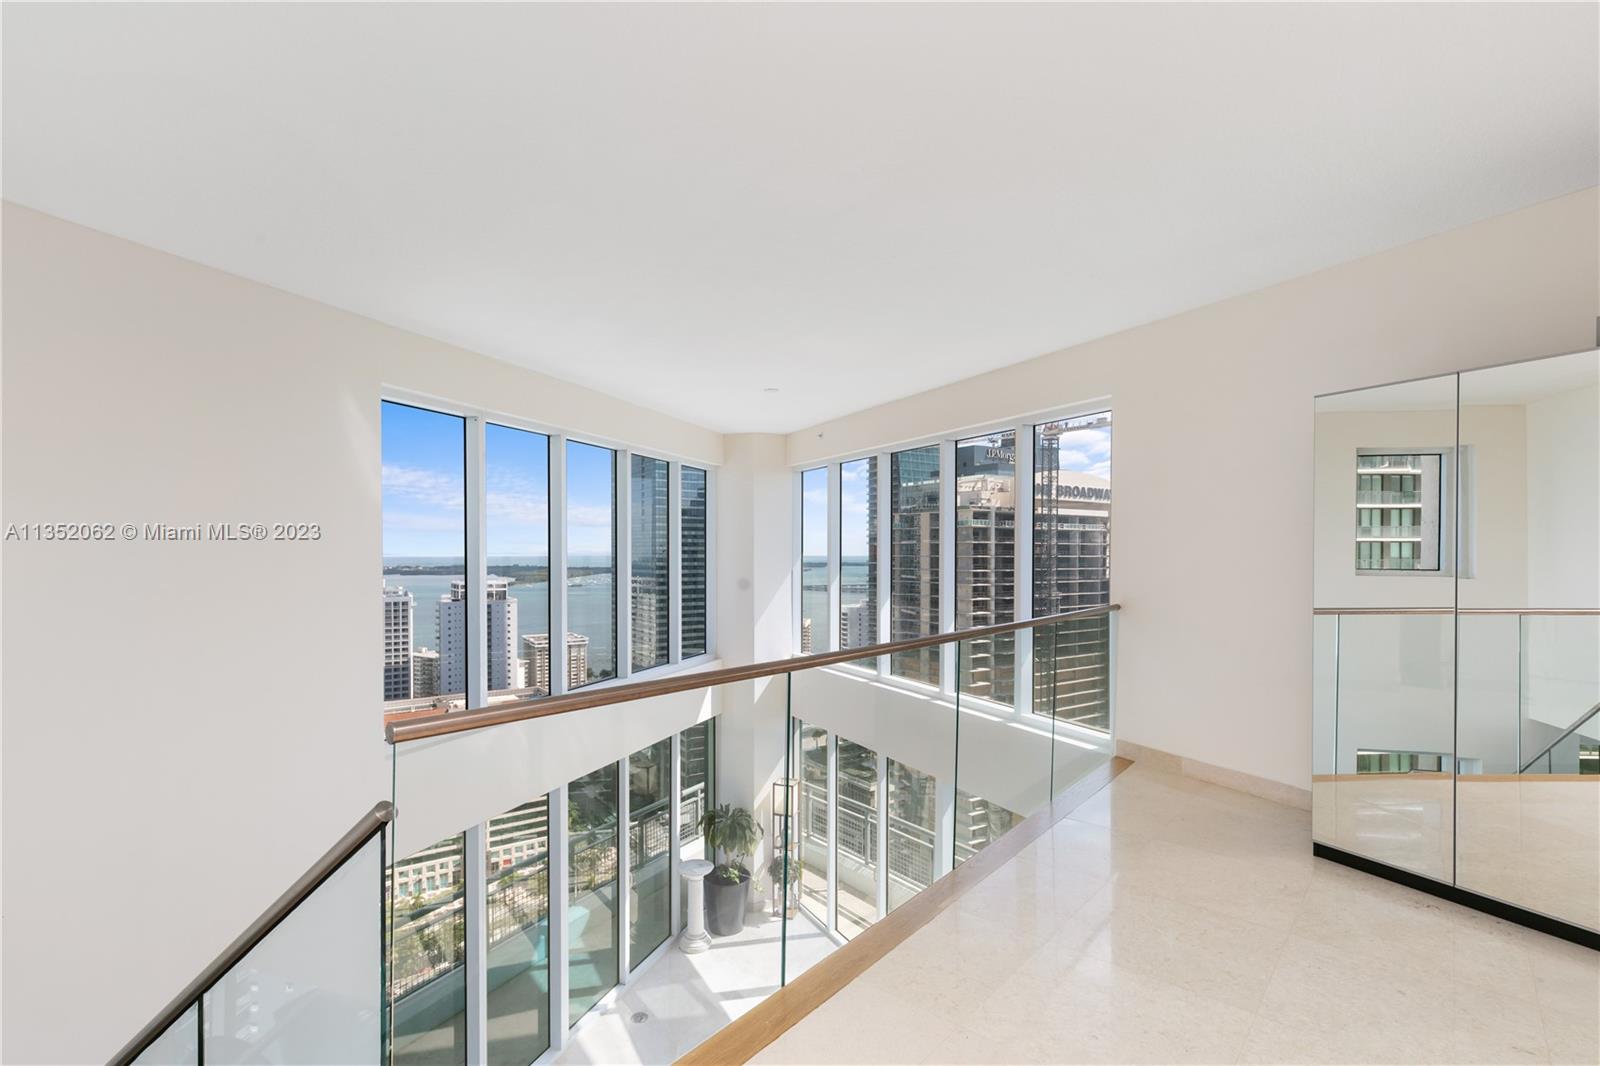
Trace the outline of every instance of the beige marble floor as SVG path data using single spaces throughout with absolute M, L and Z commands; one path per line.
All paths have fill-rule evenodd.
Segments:
M 1196 780 L 1136 766 L 768 1047 L 755 1061 L 772 1064 L 873 1063 L 1600 1063 L 1600 954 L 1310 856 L 1310 814 Z

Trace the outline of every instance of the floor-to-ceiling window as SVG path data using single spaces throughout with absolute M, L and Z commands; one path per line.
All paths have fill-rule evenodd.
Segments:
M 466 527 L 465 419 L 385 400 L 381 405 L 383 662 L 382 693 L 386 713 L 431 707 L 435 702 L 464 704 L 467 674 L 465 555 Z
M 678 843 L 680 859 L 687 860 L 708 858 L 701 823 L 704 812 L 715 806 L 715 733 L 716 721 L 714 717 L 680 732 L 680 838 Z M 680 906 L 680 918 L 686 918 L 686 895 Z
M 867 646 L 878 642 L 877 476 L 875 456 L 840 464 L 840 591 L 839 646 L 844 649 Z
M 681 657 L 686 658 L 707 653 L 708 647 L 708 475 L 706 470 L 684 465 L 681 469 L 680 487 L 681 633 Z
M 549 903 L 549 797 L 542 796 L 489 821 L 486 851 L 486 927 L 488 955 L 486 973 L 488 1062 L 493 1066 L 526 1066 L 547 1049 L 551 1041 Z
M 629 966 L 634 969 L 667 938 L 670 932 L 671 914 L 671 742 L 669 737 L 632 754 L 628 759 L 629 819 Z
M 569 689 L 616 676 L 617 573 L 615 503 L 615 451 L 576 441 L 568 441 L 566 483 L 567 591 L 567 673 Z
M 887 863 L 887 906 L 891 911 L 931 884 L 937 876 L 936 844 L 937 816 L 935 778 L 890 757 L 887 762 L 888 812 Z
M 800 906 L 819 922 L 826 926 L 829 834 L 828 735 L 824 729 L 801 725 L 796 732 L 797 762 L 799 766 L 796 829 L 796 859 L 800 866 L 798 890 Z
M 828 479 L 825 467 L 802 472 L 801 481 L 801 590 L 800 651 L 805 654 L 829 650 L 830 632 L 828 574 L 829 549 L 827 524 L 828 506 Z
M 543 434 L 492 424 L 485 425 L 486 539 L 489 575 L 487 615 L 488 687 L 491 694 L 512 690 L 527 695 L 548 695 L 551 691 L 549 633 L 549 438 Z
M 1111 421 L 1108 413 L 1048 422 L 1034 428 L 1035 478 L 1033 533 L 1033 613 L 1040 618 L 1078 608 L 1109 603 L 1109 524 L 1111 504 Z M 1034 711 L 1102 731 L 1109 731 L 1109 620 L 1095 617 L 1034 631 Z
M 569 1021 L 576 1022 L 619 981 L 618 825 L 620 796 L 618 763 L 610 763 L 570 783 L 567 788 L 568 824 L 568 948 Z
M 1017 496 L 1016 487 L 1016 433 L 1009 430 L 960 441 L 956 445 L 955 553 L 955 626 L 958 630 L 1007 623 L 1015 619 L 1016 537 Z M 959 692 L 1009 706 L 1013 703 L 1015 683 L 1015 634 L 1008 633 L 962 642 L 959 649 Z
M 860 933 L 878 918 L 877 894 L 879 825 L 877 803 L 878 796 L 877 753 L 868 748 L 840 736 L 838 743 L 836 834 L 837 931 L 848 939 Z
M 466 1063 L 465 847 L 463 835 L 444 839 L 395 862 L 388 877 L 392 904 L 391 960 L 389 974 L 393 1035 L 393 1062 L 399 1066 L 431 1066 Z
M 890 641 L 900 641 L 938 632 L 940 595 L 940 448 L 933 445 L 895 453 L 891 456 L 890 495 L 891 520 L 890 541 Z M 891 674 L 937 687 L 940 681 L 940 648 L 934 647 L 896 653 L 891 658 Z
M 666 461 L 635 454 L 630 459 L 630 580 L 632 669 L 642 670 L 665 664 L 669 656 L 670 579 L 669 570 L 669 465 Z

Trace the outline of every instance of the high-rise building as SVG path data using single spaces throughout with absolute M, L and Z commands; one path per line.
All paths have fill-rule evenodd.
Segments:
M 550 694 L 551 689 L 550 642 L 548 633 L 526 634 L 522 639 L 523 658 L 527 660 L 527 686 L 540 695 Z M 585 635 L 569 631 L 566 638 L 567 666 L 567 686 L 570 691 L 586 683 L 588 679 L 588 660 L 589 638 Z
M 801 654 L 810 654 L 813 649 L 813 630 L 812 621 L 809 617 L 802 620 L 801 631 Z
M 890 640 L 899 641 L 933 634 L 939 629 L 940 565 L 939 447 L 932 446 L 894 453 L 891 457 L 890 602 Z M 895 675 L 934 685 L 939 684 L 940 648 L 932 647 L 895 654 L 890 667 Z
M 384 646 L 383 675 L 383 697 L 384 701 L 409 698 L 413 695 L 412 680 L 412 649 L 414 618 L 414 596 L 403 587 L 389 585 L 385 582 L 382 589 Z
M 419 698 L 439 695 L 439 684 L 440 654 L 436 651 L 424 648 L 412 652 L 412 697 Z
M 707 527 L 708 477 L 706 470 L 683 465 L 680 480 L 681 509 L 680 514 L 680 579 L 681 603 L 680 636 L 683 657 L 687 658 L 707 652 L 707 598 L 708 594 L 707 567 L 708 534 Z
M 509 593 L 509 579 L 489 574 L 486 581 L 486 657 L 488 689 L 494 691 L 513 688 L 517 686 L 516 667 L 517 602 Z M 439 684 L 441 693 L 450 694 L 466 691 L 466 581 L 456 580 L 451 583 L 450 592 L 441 598 L 438 605 L 438 636 L 441 660 Z
M 955 626 L 961 629 L 1005 623 L 1015 620 L 1017 499 L 1014 432 L 959 443 L 956 450 L 955 553 Z M 1013 702 L 1015 685 L 1015 637 L 1009 633 L 995 637 L 975 639 L 962 644 L 959 657 L 960 691 L 1008 705 Z
M 666 590 L 664 584 L 658 589 L 654 580 L 635 573 L 632 578 L 631 613 L 631 636 L 634 669 L 644 669 L 665 662 L 667 654 L 668 626 L 665 602 L 661 594 Z
M 862 602 L 844 604 L 841 608 L 841 648 L 846 649 L 866 646 L 874 643 L 875 621 L 875 611 L 872 605 Z
M 669 463 L 636 453 L 631 460 L 631 557 L 630 564 L 631 620 L 631 659 L 634 670 L 647 669 L 667 662 L 669 657 Z

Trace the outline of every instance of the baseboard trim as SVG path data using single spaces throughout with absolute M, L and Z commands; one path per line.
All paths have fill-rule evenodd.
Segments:
M 1600 933 L 1583 927 L 1411 872 L 1328 845 L 1313 842 L 1314 855 L 1490 915 L 1600 952 Z
M 1311 811 L 1312 795 L 1310 790 L 1208 763 L 1124 740 L 1117 739 L 1116 754 L 1147 767 L 1186 776 L 1302 810 Z

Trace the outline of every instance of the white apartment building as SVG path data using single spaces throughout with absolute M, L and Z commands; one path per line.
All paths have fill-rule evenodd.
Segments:
M 518 603 L 509 593 L 509 580 L 491 574 L 486 581 L 486 641 L 488 684 L 490 691 L 518 688 L 516 644 Z M 466 646 L 465 581 L 453 581 L 449 593 L 438 602 L 438 626 L 440 661 L 440 691 L 445 694 L 466 691 Z

